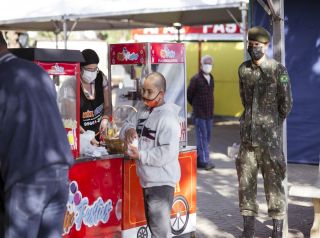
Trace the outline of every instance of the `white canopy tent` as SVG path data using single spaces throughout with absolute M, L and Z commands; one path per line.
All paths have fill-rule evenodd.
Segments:
M 132 1 L 124 0 L 96 0 L 92 1 L 82 0 L 65 0 L 49 1 L 31 0 L 27 1 L 21 0 L 10 0 L 0 8 L 0 30 L 33 31 L 51 31 L 57 34 L 63 31 L 66 45 L 68 31 L 93 30 L 121 29 L 140 28 L 164 26 L 171 26 L 177 22 L 183 25 L 199 25 L 234 22 L 242 22 L 246 17 L 246 7 L 249 0 L 167 0 L 161 1 L 139 0 Z
M 171 26 L 177 22 L 183 25 L 199 25 L 223 23 L 235 22 L 239 24 L 241 21 L 244 36 L 243 41 L 246 46 L 247 13 L 248 6 L 257 3 L 261 5 L 271 18 L 273 23 L 273 51 L 275 59 L 284 64 L 285 53 L 284 40 L 284 0 L 249 0 L 236 0 L 150 0 L 95 0 L 91 1 L 85 0 L 55 0 L 50 1 L 36 0 L 11 0 L 1 5 L 0 12 L 0 30 L 33 31 L 51 31 L 57 34 L 64 32 L 65 48 L 67 48 L 67 31 L 122 29 L 140 28 L 164 26 Z M 285 155 L 287 149 L 286 122 L 284 125 L 284 149 Z M 287 237 L 288 228 L 286 219 L 283 237 Z

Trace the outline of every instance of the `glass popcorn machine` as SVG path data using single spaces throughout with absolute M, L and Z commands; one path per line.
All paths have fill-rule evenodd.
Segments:
M 178 236 L 182 234 L 195 232 L 196 228 L 196 148 L 191 146 L 187 146 L 186 93 L 185 45 L 181 43 L 130 43 L 126 44 L 111 44 L 109 47 L 109 79 L 113 109 L 113 118 L 117 118 L 116 122 L 118 128 L 121 128 L 123 120 L 125 120 L 129 113 L 133 112 L 137 104 L 141 99 L 140 90 L 143 79 L 151 72 L 160 72 L 166 79 L 166 88 L 165 101 L 174 103 L 181 107 L 179 114 L 180 124 L 181 129 L 180 134 L 180 147 L 179 160 L 181 168 L 181 179 L 176 185 L 173 204 L 171 214 L 171 228 L 173 236 Z M 151 236 L 144 213 L 144 207 L 142 191 L 136 171 L 135 161 L 131 160 L 123 160 L 123 189 L 121 237 L 126 238 L 142 237 L 147 238 Z
M 186 120 L 187 122 L 186 101 L 186 85 L 185 46 L 181 43 L 129 43 L 127 44 L 111 44 L 109 48 L 109 77 L 111 80 L 111 94 L 113 106 L 113 110 L 116 115 L 121 114 L 125 108 L 131 107 L 135 107 L 140 98 L 140 89 L 143 78 L 150 73 L 156 71 L 164 75 L 166 79 L 167 87 L 165 98 L 165 102 L 172 102 L 181 107 L 179 115 L 181 130 L 180 144 L 183 148 L 187 145 Z
M 84 58 L 79 50 L 44 49 L 36 48 L 18 48 L 16 49 L 10 49 L 10 52 L 21 58 L 32 61 L 42 67 L 51 77 L 55 85 L 57 96 L 57 101 L 58 105 L 69 142 L 72 153 L 75 159 L 79 157 L 79 127 L 80 119 L 79 115 L 80 79 L 80 62 L 84 62 Z

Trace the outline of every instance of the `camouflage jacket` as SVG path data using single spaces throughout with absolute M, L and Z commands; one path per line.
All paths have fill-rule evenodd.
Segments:
M 244 107 L 244 111 L 240 119 L 240 128 L 241 142 L 250 146 L 259 146 L 257 145 L 267 146 L 273 148 L 282 147 L 282 127 L 284 119 L 286 118 L 292 107 L 292 98 L 291 87 L 289 77 L 286 69 L 283 65 L 272 59 L 266 59 L 258 66 L 251 61 L 247 61 L 241 64 L 238 71 L 239 75 L 240 91 L 241 100 Z

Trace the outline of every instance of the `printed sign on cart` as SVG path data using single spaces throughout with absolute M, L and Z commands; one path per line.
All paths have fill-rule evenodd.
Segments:
M 146 60 L 146 45 L 144 44 L 111 44 L 110 47 L 110 56 L 111 64 L 115 65 L 116 64 L 145 64 Z
M 99 197 L 94 201 L 90 205 L 88 197 L 83 197 L 81 191 L 79 191 L 77 181 L 71 181 L 69 188 L 69 198 L 67 204 L 67 209 L 64 221 L 63 235 L 68 234 L 73 226 L 74 226 L 77 231 L 81 230 L 82 225 L 89 227 L 97 226 L 100 222 L 104 224 L 108 223 L 110 216 L 111 211 L 115 209 L 120 210 L 116 207 L 121 206 L 122 202 L 120 198 L 118 201 L 115 208 L 113 207 L 111 198 L 106 201 Z M 121 220 L 121 211 L 118 215 L 116 211 L 117 220 Z
M 184 44 L 170 43 L 152 43 L 151 46 L 151 63 L 184 63 L 185 59 L 185 53 Z
M 76 64 L 58 63 L 47 63 L 39 62 L 37 63 L 49 73 L 47 74 L 54 75 L 75 75 L 76 73 Z

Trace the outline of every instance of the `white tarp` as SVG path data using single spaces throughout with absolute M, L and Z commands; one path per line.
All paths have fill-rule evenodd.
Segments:
M 183 25 L 195 25 L 232 22 L 236 19 L 237 21 L 241 22 L 241 12 L 240 7 L 242 2 L 249 2 L 246 0 L 159 0 L 154 1 L 150 0 L 95 0 L 91 1 L 85 0 L 57 0 L 53 1 L 33 0 L 5 0 L 0 9 L 0 30 L 33 30 L 56 31 L 63 31 L 62 22 L 65 21 L 69 31 L 74 25 L 74 30 L 94 30 L 109 29 L 132 28 L 158 26 L 170 26 L 175 22 L 179 22 Z

